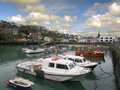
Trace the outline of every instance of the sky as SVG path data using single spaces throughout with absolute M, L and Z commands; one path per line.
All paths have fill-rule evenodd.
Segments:
M 5 20 L 9 22 L 14 22 L 19 24 L 28 25 L 39 25 L 44 26 L 48 28 L 51 30 L 57 31 L 63 33 L 69 33 L 76 34 L 84 36 L 93 36 L 97 35 L 98 32 L 101 32 L 102 35 L 110 35 L 119 36 L 120 34 L 120 29 L 119 31 L 120 25 L 120 0 L 0 0 L 0 20 Z

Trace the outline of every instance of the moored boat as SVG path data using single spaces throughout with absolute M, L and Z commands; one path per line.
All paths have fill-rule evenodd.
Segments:
M 100 51 L 77 51 L 76 50 L 75 55 L 78 56 L 91 57 L 99 58 L 103 58 L 104 56 L 104 52 Z
M 92 70 L 90 69 L 85 68 L 77 66 L 76 65 L 73 61 L 71 61 L 63 60 L 59 58 L 50 58 L 52 57 L 43 59 L 41 57 L 41 61 L 40 59 L 37 61 L 31 61 L 20 63 L 16 66 L 18 70 L 19 71 L 33 75 L 35 75 L 35 76 L 51 80 L 58 81 L 60 82 L 69 80 L 74 81 L 79 81 L 85 77 L 83 76 L 85 76 Z M 79 79 L 75 79 L 78 77 L 79 77 Z
M 18 77 L 14 78 L 16 79 L 7 80 L 6 83 L 7 85 L 15 88 L 26 88 L 31 87 L 31 85 L 35 84 L 27 79 L 25 79 Z
M 32 54 L 41 53 L 45 51 L 45 49 L 37 48 L 35 49 L 29 49 L 25 50 L 25 53 L 30 54 Z
M 88 68 L 94 69 L 99 63 L 95 62 L 92 62 L 88 60 L 84 57 L 82 56 L 78 56 L 67 54 L 62 54 L 58 55 L 58 56 L 66 60 L 69 60 L 73 61 L 78 65 L 83 67 Z

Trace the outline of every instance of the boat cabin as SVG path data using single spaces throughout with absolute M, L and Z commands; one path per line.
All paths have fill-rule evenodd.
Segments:
M 59 57 L 66 60 L 70 60 L 75 62 L 78 63 L 82 63 L 86 62 L 86 59 L 84 57 L 80 56 L 68 55 L 61 55 L 63 54 L 59 55 Z
M 52 69 L 56 70 L 54 69 L 59 70 L 57 69 L 65 70 L 69 70 L 75 67 L 76 65 L 74 62 L 70 61 L 66 61 L 59 58 L 47 58 L 43 60 L 42 63 L 42 68 L 44 69 L 45 68 Z

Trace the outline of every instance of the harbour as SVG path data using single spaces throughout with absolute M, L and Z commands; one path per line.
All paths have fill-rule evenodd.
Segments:
M 0 0 L 0 9 L 1 13 L 0 18 L 0 90 L 120 90 L 120 29 L 120 0 L 59 0 Z
M 40 53 L 36 55 L 31 55 L 25 54 L 25 53 L 21 51 L 21 49 L 23 46 L 10 45 L 2 46 L 1 44 L 0 49 L 0 81 L 0 89 L 3 90 L 12 90 L 12 88 L 7 87 L 5 83 L 5 81 L 13 78 L 18 76 L 24 78 L 31 80 L 33 83 L 34 81 L 34 86 L 31 87 L 26 90 L 39 90 L 37 89 L 44 90 L 42 89 L 49 90 L 83 90 L 116 90 L 115 78 L 113 68 L 112 60 L 112 56 L 108 47 L 105 51 L 104 60 L 103 59 L 99 59 L 99 60 L 101 63 L 91 72 L 86 76 L 84 80 L 75 82 L 68 81 L 62 82 L 58 82 L 50 80 L 45 79 L 41 79 L 31 75 L 18 72 L 17 72 L 16 68 L 15 68 L 17 64 L 23 62 L 28 61 L 32 61 L 42 57 L 43 55 L 44 57 L 44 53 Z M 71 50 L 65 50 L 66 53 L 75 53 L 75 51 Z M 55 55 L 54 53 L 50 55 Z

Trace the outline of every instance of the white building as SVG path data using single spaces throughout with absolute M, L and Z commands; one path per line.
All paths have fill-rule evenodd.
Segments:
M 120 43 L 120 37 L 116 36 L 115 38 L 115 42 L 116 42 Z
M 115 41 L 115 36 L 114 36 L 108 35 L 110 36 L 100 36 L 99 38 L 99 42 L 112 43 Z

